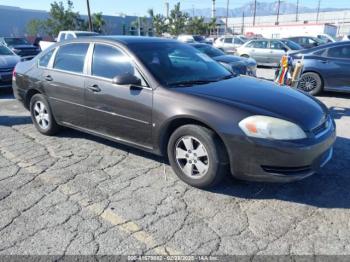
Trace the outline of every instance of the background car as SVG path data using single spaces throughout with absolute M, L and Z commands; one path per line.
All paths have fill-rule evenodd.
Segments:
M 29 43 L 25 38 L 15 37 L 0 37 L 0 43 L 10 48 L 13 52 L 22 57 L 22 59 L 27 60 L 31 59 L 39 53 L 41 52 L 41 49 Z
M 333 91 L 350 92 L 350 41 L 344 42 L 343 41 L 325 45 L 291 54 L 295 61 L 296 62 L 304 57 L 303 61 L 304 65 L 303 72 L 297 87 L 312 95 L 318 94 L 324 90 L 329 91 Z
M 179 35 L 177 38 L 177 40 L 185 43 L 201 43 L 212 44 L 212 42 L 208 40 L 207 41 L 205 37 L 198 35 Z
M 19 56 L 18 56 L 8 48 L 3 45 L 0 44 L 0 88 L 8 88 L 12 86 L 12 73 L 14 69 L 16 64 L 21 60 Z
M 248 39 L 243 36 L 222 36 L 215 40 L 214 45 L 213 43 L 214 47 L 215 47 L 227 53 L 233 54 L 235 53 L 237 48 L 243 45 Z
M 298 44 L 304 48 L 305 49 L 307 49 L 322 45 L 326 43 L 326 42 L 321 40 L 321 39 L 315 37 L 307 36 L 296 36 L 298 37 L 293 37 L 285 38 L 292 41 Z
M 350 41 L 350 35 L 344 35 L 344 38 L 343 36 L 342 41 Z
M 226 54 L 221 50 L 206 44 L 205 44 L 195 43 L 197 44 L 192 44 L 192 46 L 199 50 L 220 63 L 223 65 L 232 72 L 237 75 L 241 74 L 243 75 L 247 75 L 256 77 L 257 64 L 255 60 L 251 58 L 246 58 L 232 55 L 228 55 Z
M 242 57 L 251 58 L 255 59 L 258 65 L 277 66 L 279 63 L 283 55 L 290 51 L 294 50 L 280 40 L 270 39 L 260 39 L 258 40 L 252 40 L 248 42 L 242 46 L 237 49 L 237 54 Z

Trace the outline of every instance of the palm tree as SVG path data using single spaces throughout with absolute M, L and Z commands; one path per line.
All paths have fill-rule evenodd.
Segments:
M 99 33 L 102 33 L 103 31 L 103 26 L 106 24 L 104 19 L 103 18 L 102 12 L 98 12 L 100 13 L 94 13 L 92 17 L 92 21 L 94 30 Z

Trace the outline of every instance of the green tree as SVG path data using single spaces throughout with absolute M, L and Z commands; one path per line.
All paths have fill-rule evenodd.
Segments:
M 30 20 L 26 26 L 26 31 L 28 35 L 33 36 L 39 35 L 43 35 L 46 33 L 46 29 L 45 24 L 43 20 L 35 19 L 31 20 Z
M 216 34 L 215 29 L 216 31 L 216 19 L 214 16 L 214 19 L 213 17 L 207 25 L 208 34 L 210 35 L 212 34 Z
M 191 17 L 193 18 L 189 18 L 187 24 L 187 33 L 195 35 L 196 34 L 202 35 L 206 34 L 208 27 L 206 23 L 205 25 L 204 18 L 202 17 Z
M 168 26 L 167 27 L 166 19 L 163 15 L 159 14 L 154 14 L 154 13 L 153 9 L 149 9 L 148 12 L 148 13 L 152 20 L 152 25 L 155 35 L 159 36 L 166 32 L 167 32 Z
M 169 30 L 172 35 L 178 35 L 185 32 L 185 28 L 187 20 L 188 20 L 188 14 L 180 10 L 180 2 L 178 2 L 170 12 L 169 19 Z
M 100 13 L 94 13 L 92 16 L 92 21 L 93 27 L 95 32 L 99 33 L 103 33 L 103 27 L 104 27 L 106 23 L 104 19 L 103 18 L 102 12 L 98 12 Z
M 67 7 L 64 6 L 63 2 L 56 2 L 51 3 L 50 16 L 45 23 L 47 30 L 50 35 L 57 36 L 60 31 L 65 30 L 80 30 L 85 28 L 85 22 L 80 16 L 78 12 L 73 12 L 73 3 L 71 0 L 67 0 Z

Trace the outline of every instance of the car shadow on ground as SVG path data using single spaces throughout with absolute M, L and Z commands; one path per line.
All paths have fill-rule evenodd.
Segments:
M 350 117 L 350 108 L 340 107 L 330 107 L 329 109 L 330 113 L 334 119 L 341 119 L 343 117 Z

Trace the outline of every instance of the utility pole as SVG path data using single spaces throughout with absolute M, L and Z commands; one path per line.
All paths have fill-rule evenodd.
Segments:
M 296 9 L 296 22 L 298 22 L 298 18 L 299 8 L 299 0 L 297 0 Z
M 141 20 L 139 15 L 138 18 L 138 36 L 141 36 Z
M 254 6 L 253 21 L 253 26 L 255 26 L 256 16 L 257 1 L 258 0 L 255 0 L 254 2 Z
M 320 8 L 321 4 L 321 0 L 319 0 L 318 3 L 317 12 L 316 23 L 318 23 L 319 19 Z
M 192 17 L 195 17 L 195 8 L 193 4 L 192 7 Z
M 215 0 L 212 0 L 212 18 L 216 18 L 216 13 Z
M 88 14 L 89 30 L 89 31 L 93 31 L 93 26 L 91 17 L 90 8 L 89 0 L 86 0 Z
M 242 18 L 242 23 L 241 34 L 244 35 L 245 20 L 245 14 L 243 11 Z
M 276 23 L 274 24 L 278 25 L 279 23 L 280 8 L 281 0 L 278 0 L 277 15 L 276 19 Z
M 165 15 L 167 19 L 169 16 L 169 2 L 167 1 L 165 1 Z
M 228 23 L 229 9 L 229 0 L 227 0 L 226 13 L 226 17 L 225 30 L 225 34 L 227 34 L 228 28 Z

